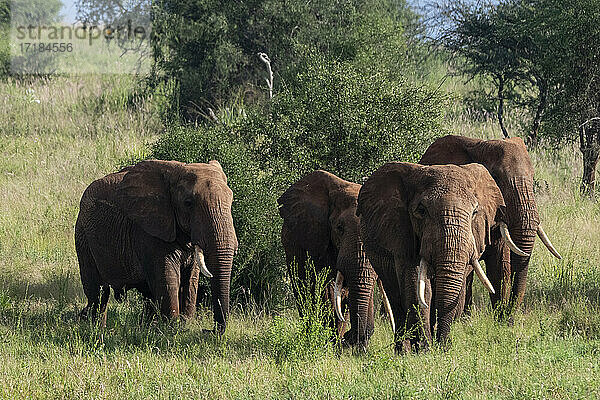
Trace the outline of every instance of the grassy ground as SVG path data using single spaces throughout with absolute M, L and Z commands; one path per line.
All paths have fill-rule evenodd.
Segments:
M 202 330 L 211 327 L 211 314 L 202 309 L 197 320 L 182 327 L 159 323 L 148 326 L 138 324 L 141 300 L 133 294 L 124 304 L 109 303 L 108 328 L 104 331 L 75 319 L 84 302 L 73 243 L 73 228 L 82 191 L 92 180 L 114 170 L 123 159 L 139 156 L 163 128 L 155 112 L 161 100 L 137 101 L 129 95 L 135 87 L 126 77 L 87 78 L 83 77 L 28 83 L 8 81 L 0 84 L 0 361 L 0 398 L 392 398 L 600 398 L 600 271 L 596 266 L 600 258 L 599 204 L 578 197 L 579 155 L 574 149 L 531 154 L 536 167 L 537 195 L 543 226 L 564 257 L 559 263 L 539 243 L 531 259 L 528 290 L 523 312 L 518 313 L 512 328 L 493 321 L 487 308 L 489 303 L 480 284 L 475 283 L 475 313 L 454 325 L 452 349 L 399 357 L 393 354 L 391 330 L 385 321 L 379 319 L 368 353 L 338 352 L 329 346 L 308 351 L 295 345 L 296 314 L 289 310 L 278 316 L 266 315 L 257 309 L 243 312 L 235 307 L 226 335 L 218 339 Z M 471 123 L 456 117 L 451 122 L 452 131 L 468 135 L 501 137 L 494 122 Z

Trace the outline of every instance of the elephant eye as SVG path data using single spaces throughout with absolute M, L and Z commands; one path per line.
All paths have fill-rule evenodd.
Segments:
M 336 226 L 336 231 L 337 229 L 338 233 L 343 234 L 344 230 L 344 228 L 343 223 L 342 225 L 341 223 Z
M 190 198 L 186 198 L 184 201 L 184 206 L 188 208 L 191 208 L 193 204 L 193 200 Z
M 473 211 L 472 217 L 475 218 L 476 214 L 477 216 L 478 211 L 478 207 L 476 207 Z
M 417 218 L 423 218 L 426 214 L 426 208 L 424 207 L 422 203 L 419 203 L 414 212 L 414 213 Z

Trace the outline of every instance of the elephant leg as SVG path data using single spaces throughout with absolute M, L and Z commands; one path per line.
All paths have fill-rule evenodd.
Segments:
M 395 321 L 394 344 L 396 354 L 410 352 L 411 344 L 407 337 L 407 315 L 406 311 L 402 306 L 403 299 L 404 294 L 401 290 L 392 255 L 380 250 L 375 247 L 367 254 L 376 273 L 381 280 L 389 301 Z
M 465 297 L 463 315 L 467 316 L 471 315 L 472 309 L 472 287 L 473 283 L 474 271 L 472 271 L 466 276 L 465 281 Z
M 288 275 L 291 282 L 292 290 L 298 311 L 301 318 L 303 317 L 303 312 L 301 304 L 299 300 L 299 285 L 306 281 L 306 271 L 307 253 L 304 251 L 286 248 L 286 263 L 288 267 Z
M 180 272 L 179 263 L 172 262 L 171 260 L 157 260 L 154 269 L 156 272 L 154 276 L 156 277 L 152 285 L 153 289 L 153 297 L 157 300 L 159 308 L 163 317 L 170 319 L 179 317 L 180 312 L 179 303 L 180 279 Z
M 80 270 L 80 274 L 84 292 L 88 302 L 86 306 L 82 310 L 79 315 L 79 319 L 86 320 L 91 317 L 92 320 L 96 320 L 101 300 L 101 287 L 103 283 L 94 259 L 82 233 L 76 235 L 75 244 Z
M 495 290 L 495 294 L 490 293 L 491 304 L 498 317 L 502 319 L 507 315 L 508 311 L 510 295 L 512 286 L 511 281 L 511 275 L 510 252 L 508 246 L 504 243 L 499 234 L 492 238 L 492 243 L 488 246 L 483 254 L 483 259 L 486 265 L 486 274 Z
M 418 302 L 417 297 L 417 270 L 416 265 L 406 265 L 399 274 L 402 278 L 400 281 L 403 293 L 402 300 L 402 308 L 404 311 L 404 318 L 406 329 L 405 334 L 408 341 L 410 351 L 414 349 L 418 351 L 427 349 L 431 341 L 431 318 L 430 311 L 432 307 L 432 294 L 431 285 L 428 279 L 426 280 L 425 297 L 429 305 L 427 309 L 417 306 Z
M 196 262 L 188 262 L 184 267 L 181 278 L 180 304 L 180 308 L 182 315 L 185 319 L 189 319 L 193 318 L 196 312 L 196 303 L 200 269 Z

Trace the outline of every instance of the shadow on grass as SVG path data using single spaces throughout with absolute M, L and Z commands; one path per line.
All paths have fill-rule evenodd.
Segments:
M 199 317 L 186 323 L 177 321 L 171 322 L 156 318 L 151 322 L 142 322 L 142 303 L 139 296 L 133 296 L 122 304 L 116 304 L 113 300 L 109 305 L 106 328 L 102 328 L 99 324 L 88 321 L 80 321 L 78 317 L 81 305 L 76 303 L 62 304 L 56 301 L 45 301 L 38 299 L 13 300 L 0 292 L 0 327 L 20 337 L 35 348 L 57 347 L 62 348 L 74 355 L 103 355 L 127 352 L 143 352 L 203 360 L 218 356 L 225 356 L 230 359 L 243 359 L 262 354 L 267 355 L 271 349 L 260 329 L 248 332 L 247 328 L 252 323 L 244 317 L 243 322 L 239 321 L 239 317 L 232 318 L 226 334 L 221 337 L 206 330 L 212 326 L 212 318 L 206 310 L 202 310 Z M 237 322 L 240 326 L 231 326 Z M 240 329 L 241 324 L 247 329 Z
M 0 275 L 0 290 L 5 291 L 12 299 L 22 299 L 33 298 L 58 301 L 61 304 L 73 302 L 83 295 L 79 274 L 70 270 L 51 271 L 41 282 L 32 282 L 25 276 L 20 276 L 14 273 Z
M 584 299 L 587 303 L 596 307 L 600 307 L 600 271 L 592 260 L 578 256 L 567 255 L 561 261 L 542 264 L 541 267 L 542 273 L 529 279 L 526 295 L 526 303 L 539 303 L 546 304 L 551 307 L 560 308 L 574 300 Z

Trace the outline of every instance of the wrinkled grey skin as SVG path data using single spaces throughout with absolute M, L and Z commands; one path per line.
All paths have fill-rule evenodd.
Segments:
M 432 143 L 421 158 L 420 163 L 428 165 L 441 164 L 454 164 L 459 165 L 476 162 L 483 165 L 488 170 L 500 189 L 506 203 L 506 216 L 509 232 L 516 245 L 527 254 L 532 253 L 540 221 L 533 191 L 534 170 L 526 146 L 521 138 L 515 138 L 495 140 L 486 140 L 450 135 L 439 139 Z M 500 315 L 510 316 L 511 312 L 521 304 L 525 293 L 528 267 L 530 257 L 512 253 L 498 233 L 487 248 L 483 257 L 485 262 L 488 276 L 497 293 L 490 295 L 493 307 L 502 306 Z M 471 302 L 471 290 L 467 290 L 467 308 Z
M 343 180 L 328 172 L 320 170 L 308 174 L 290 187 L 278 200 L 280 207 L 280 214 L 284 221 L 282 228 L 282 243 L 285 250 L 288 269 L 295 262 L 298 266 L 299 279 L 305 279 L 307 256 L 311 259 L 318 271 L 330 266 L 328 279 L 334 281 L 338 270 L 344 275 L 344 305 L 348 304 L 351 329 L 344 334 L 345 324 L 331 313 L 332 321 L 339 336 L 343 335 L 344 344 L 366 346 L 373 331 L 374 321 L 373 292 L 376 276 L 365 254 L 359 232 L 359 221 L 356 215 L 357 198 L 361 185 Z M 328 301 L 333 304 L 333 290 L 331 285 L 325 294 Z
M 156 302 L 163 316 L 168 318 L 185 317 L 190 318 L 195 314 L 199 269 L 194 249 L 202 250 L 209 270 L 213 276 L 211 280 L 214 317 L 218 333 L 224 331 L 229 310 L 229 286 L 234 251 L 238 246 L 231 214 L 232 193 L 227 184 L 227 179 L 219 163 L 213 160 L 208 164 L 186 164 L 174 161 L 147 160 L 96 180 L 84 191 L 75 228 L 75 245 L 79 261 L 82 284 L 88 303 L 81 313 L 82 317 L 102 315 L 104 325 L 110 288 L 114 289 L 117 300 L 122 298 L 126 290 L 136 288 L 149 300 Z
M 362 187 L 358 199 L 357 213 L 360 217 L 361 236 L 368 256 L 387 293 L 396 321 L 395 341 L 397 353 L 425 348 L 431 343 L 433 327 L 437 324 L 436 340 L 443 344 L 448 344 L 451 322 L 462 314 L 465 300 L 466 280 L 473 270 L 473 259 L 478 260 L 486 244 L 489 243 L 503 212 L 504 202 L 499 189 L 485 168 L 479 164 L 432 166 L 396 162 L 385 164 L 371 175 Z M 422 259 L 429 265 L 424 278 L 426 288 L 424 297 L 429 307 L 420 307 L 417 296 L 418 284 L 417 267 Z

